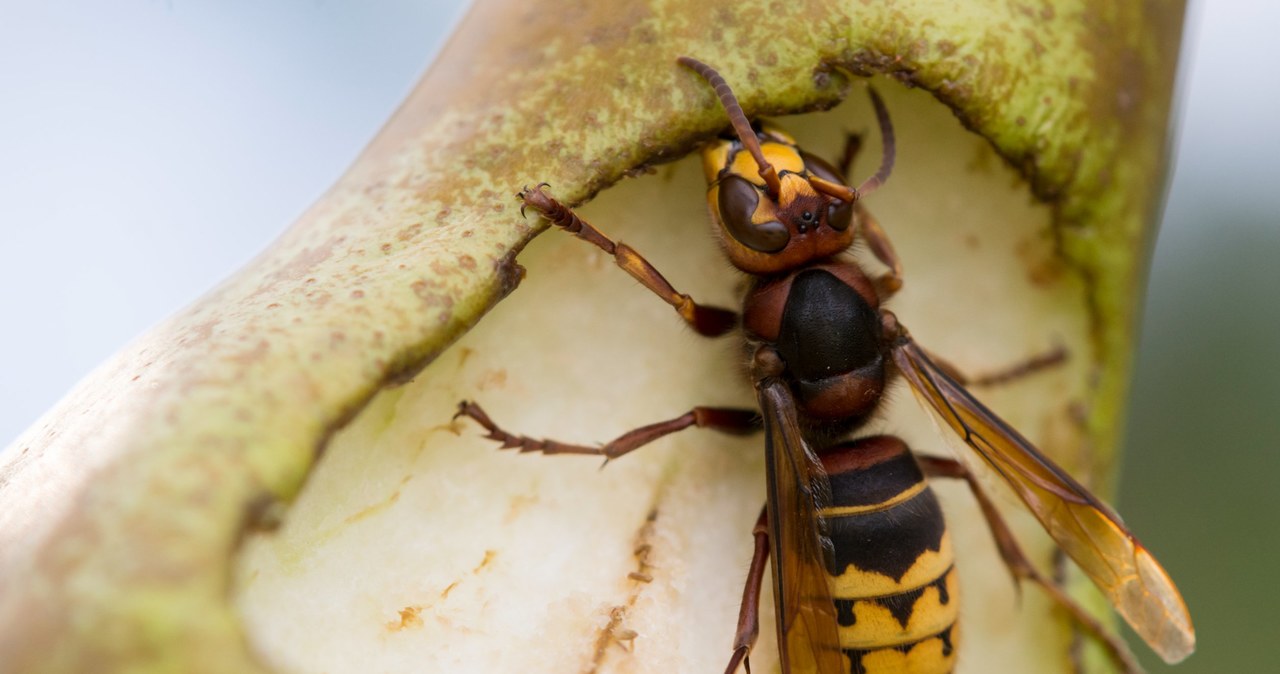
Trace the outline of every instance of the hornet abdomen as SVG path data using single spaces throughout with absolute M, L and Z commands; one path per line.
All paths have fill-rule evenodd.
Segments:
M 875 436 L 835 446 L 822 455 L 832 488 L 831 505 L 821 511 L 833 547 L 827 561 L 829 581 L 837 612 L 841 650 L 848 657 L 852 674 L 946 674 L 954 670 L 957 635 L 957 580 L 951 543 L 939 504 L 904 442 L 891 436 Z

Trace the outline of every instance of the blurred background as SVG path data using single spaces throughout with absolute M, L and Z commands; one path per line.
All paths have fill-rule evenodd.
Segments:
M 462 0 L 398 0 L 360 5 L 319 0 L 101 3 L 75 2 L 10 4 L 0 9 L 0 427 L 0 447 L 6 446 L 85 374 L 146 328 L 201 295 L 270 242 L 339 176 L 412 87 L 464 10 Z M 1180 77 L 1174 171 L 1154 259 L 1134 385 L 1119 509 L 1181 585 L 1199 626 L 1200 652 L 1175 670 L 1137 650 L 1151 671 L 1213 674 L 1276 671 L 1272 649 L 1280 633 L 1280 583 L 1273 581 L 1280 555 L 1280 434 L 1280 198 L 1280 58 L 1272 36 L 1280 21 L 1280 3 L 1268 0 L 1219 0 L 1189 7 Z

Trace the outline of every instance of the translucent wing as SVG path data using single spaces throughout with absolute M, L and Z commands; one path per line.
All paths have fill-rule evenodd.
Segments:
M 1118 516 L 1005 422 L 996 416 L 939 367 L 905 333 L 893 348 L 893 359 L 921 401 L 949 427 L 1011 486 L 1060 547 L 1081 567 L 1140 636 L 1168 663 L 1180 662 L 1194 650 L 1195 638 L 1190 616 L 1178 591 L 1163 568 L 1123 525 Z
M 828 544 L 822 532 L 818 514 L 821 505 L 829 500 L 829 483 L 820 461 L 804 441 L 797 425 L 794 401 L 784 383 L 767 379 L 758 390 L 767 438 L 768 518 L 773 569 L 779 647 L 783 674 L 815 673 L 820 674 L 842 674 L 845 670 L 845 657 L 840 650 L 835 606 L 828 586 L 825 562 Z

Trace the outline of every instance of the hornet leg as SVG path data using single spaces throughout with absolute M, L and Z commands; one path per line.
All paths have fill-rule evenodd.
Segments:
M 522 190 L 517 196 L 523 202 L 525 207 L 531 207 L 556 226 L 596 246 L 613 257 L 617 265 L 674 308 L 690 327 L 703 336 L 713 337 L 723 335 L 735 327 L 738 321 L 738 315 L 730 310 L 697 304 L 690 296 L 677 292 L 657 269 L 626 244 L 615 242 L 581 219 L 568 208 L 546 193 L 540 185 Z
M 956 478 L 965 480 L 981 509 L 994 538 L 1000 555 L 1017 586 L 1025 579 L 1038 585 L 1090 635 L 1101 644 L 1116 664 L 1127 674 L 1139 674 L 1143 671 L 1123 641 L 1106 629 L 1099 620 L 1089 613 L 1057 584 L 1042 574 L 1033 566 L 1019 546 L 1007 524 L 974 476 L 963 464 L 951 459 L 920 455 L 916 455 L 923 472 L 930 477 Z
M 743 593 L 732 656 L 724 674 L 734 674 L 741 665 L 750 674 L 749 653 L 756 641 L 759 631 L 759 602 L 766 561 L 769 555 L 767 508 L 762 511 L 753 530 L 754 542 L 754 551 Z
M 963 386 L 998 386 L 1016 381 L 1062 364 L 1068 359 L 1068 353 L 1065 347 L 1059 344 L 1042 353 L 1036 354 L 998 370 L 975 376 L 966 375 L 953 364 L 931 352 L 926 352 L 930 359 L 949 376 Z
M 486 437 L 502 443 L 501 449 L 517 449 L 521 452 L 540 452 L 544 454 L 571 454 L 599 456 L 612 460 L 666 435 L 695 426 L 731 434 L 744 435 L 759 430 L 759 415 L 755 410 L 734 408 L 696 407 L 681 416 L 637 428 L 599 446 L 569 444 L 553 440 L 535 439 L 510 433 L 497 426 L 477 403 L 462 400 L 454 417 L 470 417 L 488 431 Z
M 877 260 L 889 267 L 890 271 L 875 280 L 880 299 L 886 299 L 900 289 L 903 283 L 903 270 L 902 265 L 887 235 L 876 218 L 858 200 L 852 204 L 864 237 Z M 853 163 L 862 146 L 862 135 L 851 133 L 847 135 L 841 164 L 842 170 L 846 176 L 850 175 Z

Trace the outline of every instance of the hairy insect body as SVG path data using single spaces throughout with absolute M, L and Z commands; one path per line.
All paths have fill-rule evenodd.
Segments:
M 830 481 L 830 504 L 819 510 L 829 545 L 824 559 L 827 581 L 836 610 L 839 645 L 851 674 L 945 674 L 953 670 L 956 652 L 958 603 L 952 548 L 939 503 L 907 446 L 896 437 L 878 436 L 817 448 Z M 768 343 L 777 351 L 785 367 L 788 386 L 796 394 L 798 411 L 829 435 L 860 425 L 881 402 L 887 370 L 877 298 L 867 277 L 849 262 L 811 266 L 759 284 L 749 293 L 744 314 L 749 344 Z
M 786 366 L 790 386 L 798 398 L 801 410 L 811 419 L 840 424 L 845 430 L 860 423 L 879 405 L 886 380 L 886 359 L 883 352 L 877 299 L 866 276 L 855 266 L 839 261 L 823 265 L 816 265 L 758 285 L 749 293 L 744 310 L 744 324 L 747 328 L 749 349 L 756 340 L 773 344 Z
M 953 670 L 958 639 L 957 575 L 954 565 L 951 541 L 937 500 L 907 447 L 895 437 L 875 436 L 839 446 L 822 458 L 832 485 L 830 505 L 820 510 L 832 547 L 827 560 L 828 581 L 836 609 L 840 647 L 853 674 L 945 674 Z

